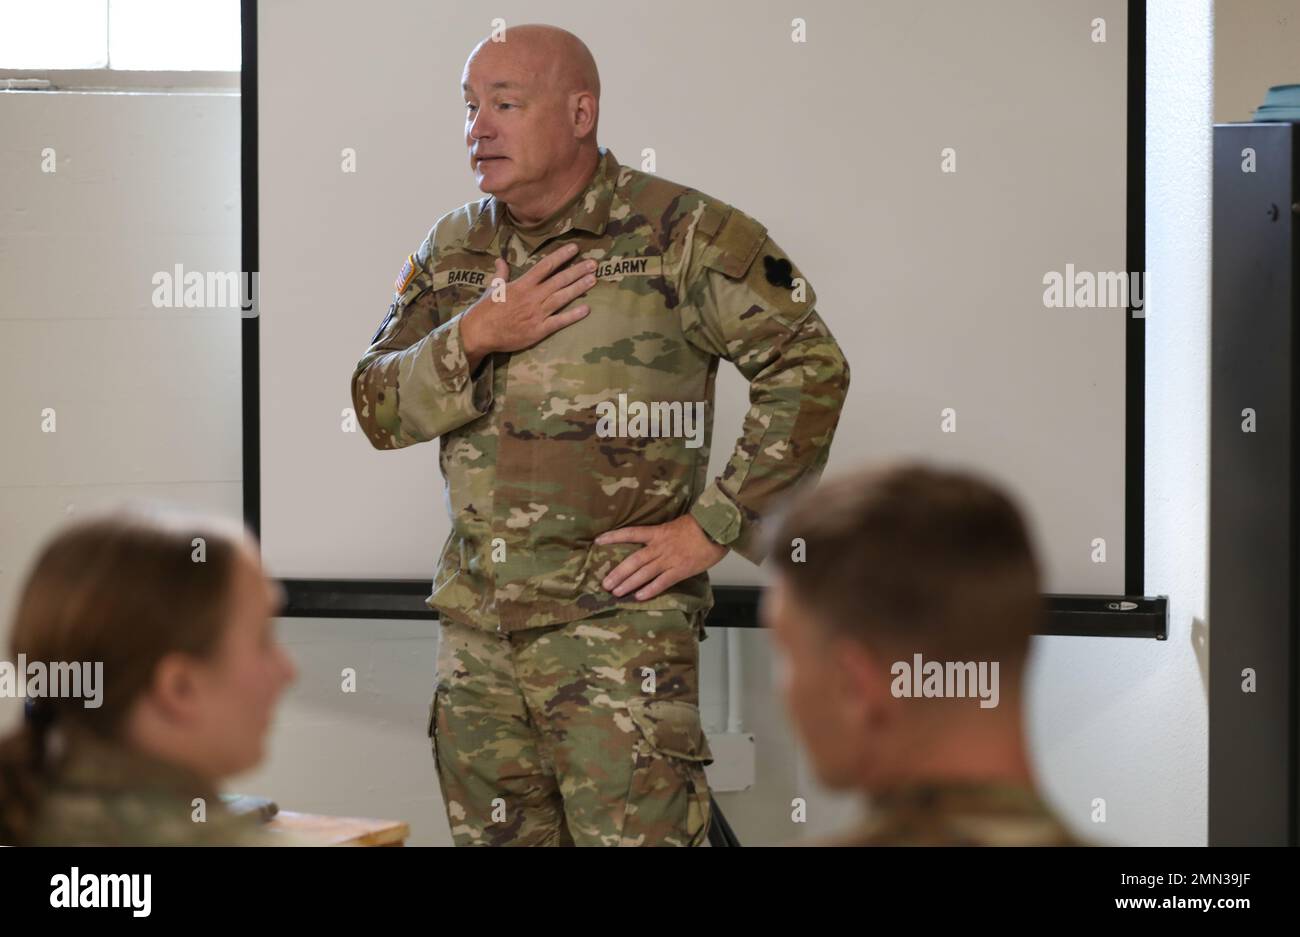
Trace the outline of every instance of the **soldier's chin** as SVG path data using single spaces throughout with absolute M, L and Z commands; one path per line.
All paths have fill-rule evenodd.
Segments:
M 494 193 L 503 190 L 507 184 L 507 159 L 496 159 L 480 162 L 476 168 L 479 190 L 489 193 Z
M 250 740 L 243 750 L 233 757 L 223 776 L 227 778 L 242 775 L 256 768 L 264 761 L 266 747 L 264 737 L 260 736 L 254 740 Z

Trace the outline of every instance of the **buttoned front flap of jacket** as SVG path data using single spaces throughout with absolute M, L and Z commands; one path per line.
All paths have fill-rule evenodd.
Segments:
M 618 175 L 605 219 L 594 220 L 579 210 L 577 225 L 530 251 L 515 237 L 505 244 L 515 277 L 569 242 L 580 248 L 573 262 L 595 261 L 596 284 L 568 306 L 588 305 L 587 317 L 510 356 L 504 388 L 496 483 L 498 526 L 492 533 L 506 544 L 504 564 L 495 565 L 499 588 L 509 601 L 522 601 L 530 590 L 538 594 L 530 614 L 587 614 L 619 603 L 600 583 L 613 567 L 640 548 L 636 543 L 595 545 L 597 535 L 622 526 L 664 523 L 687 512 L 694 497 L 697 466 L 707 466 L 712 374 L 710 356 L 690 346 L 683 336 L 677 285 L 689 208 L 701 198 L 655 177 L 623 169 Z M 708 592 L 702 577 L 647 607 L 699 608 Z
M 767 549 L 762 537 L 761 518 L 777 497 L 799 482 L 814 479 L 823 470 L 849 382 L 849 365 L 815 306 L 817 298 L 812 286 L 760 223 L 734 208 L 711 206 L 699 222 L 692 267 L 688 274 L 685 334 L 691 343 L 732 362 L 750 383 L 750 402 L 740 438 L 721 476 L 704 490 L 690 513 L 713 540 L 728 545 L 757 564 Z

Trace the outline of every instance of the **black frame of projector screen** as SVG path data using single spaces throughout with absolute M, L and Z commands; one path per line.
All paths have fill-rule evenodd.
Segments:
M 1166 639 L 1167 635 L 1167 597 L 1143 597 L 1144 511 L 1145 320 L 1134 316 L 1130 305 L 1126 325 L 1125 595 L 1046 594 L 1042 634 Z M 287 600 L 282 616 L 392 619 L 437 618 L 436 613 L 423 603 L 431 584 L 425 580 L 391 580 L 283 579 Z M 1145 136 L 1146 0 L 1129 0 L 1127 14 L 1128 39 L 1126 197 L 1126 270 L 1145 272 Z M 260 270 L 258 210 L 258 95 L 257 0 L 242 0 L 241 155 L 242 230 L 241 251 L 243 271 Z M 255 309 L 241 324 L 244 515 L 249 528 L 261 535 L 259 323 Z M 706 622 L 711 627 L 757 627 L 758 586 L 714 586 L 715 605 Z

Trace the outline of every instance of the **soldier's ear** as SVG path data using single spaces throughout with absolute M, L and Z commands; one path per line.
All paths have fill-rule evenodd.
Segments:
M 847 704 L 854 708 L 877 709 L 889 699 L 891 682 L 890 663 L 878 652 L 861 641 L 845 636 L 837 636 L 830 654 L 841 692 Z
M 152 707 L 155 715 L 170 721 L 187 722 L 192 718 L 202 702 L 201 698 L 204 679 L 202 662 L 191 655 L 177 651 L 164 654 L 155 667 L 152 680 L 135 704 Z
M 568 108 L 575 138 L 584 139 L 594 134 L 597 125 L 599 104 L 594 95 L 586 91 L 577 91 L 570 95 Z

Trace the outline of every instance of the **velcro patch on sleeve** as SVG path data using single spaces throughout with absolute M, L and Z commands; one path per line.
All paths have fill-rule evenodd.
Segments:
M 766 228 L 760 223 L 734 208 L 730 213 L 713 239 L 712 244 L 716 252 L 714 260 L 708 264 L 731 278 L 740 278 L 746 273 L 766 238 Z
M 395 292 L 400 296 L 406 289 L 415 275 L 417 267 L 413 253 L 407 257 L 407 258 L 394 284 Z

